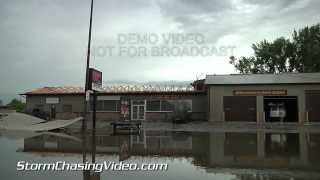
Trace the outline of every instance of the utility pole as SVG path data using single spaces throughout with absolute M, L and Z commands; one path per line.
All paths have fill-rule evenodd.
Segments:
M 82 124 L 82 137 L 83 139 L 82 143 L 83 163 L 86 163 L 87 159 L 86 161 L 87 142 L 86 140 L 87 138 L 86 130 L 87 128 L 87 121 L 86 117 L 87 111 L 87 92 L 89 88 L 89 76 L 90 58 L 91 39 L 92 24 L 93 6 L 93 0 L 91 0 L 90 18 L 89 31 L 88 44 L 87 51 L 86 70 L 85 82 L 84 101 L 83 117 Z M 85 175 L 86 171 L 84 171 L 83 174 L 85 178 Z
M 82 131 L 85 131 L 87 126 L 86 113 L 87 115 L 87 101 L 86 94 L 89 89 L 89 73 L 90 59 L 91 39 L 92 25 L 93 7 L 93 0 L 91 0 L 90 18 L 89 31 L 88 43 L 87 52 L 86 69 L 85 86 L 84 104 L 83 116 L 84 116 L 82 123 Z

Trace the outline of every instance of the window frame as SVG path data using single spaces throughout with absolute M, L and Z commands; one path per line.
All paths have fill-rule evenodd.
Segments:
M 161 112 L 161 101 L 163 100 L 146 100 L 146 112 Z M 159 110 L 148 110 L 148 102 L 151 101 L 159 101 Z
M 189 112 L 193 112 L 192 101 L 192 99 L 185 99 L 169 100 L 164 100 L 158 99 L 160 100 L 147 100 L 146 105 L 146 112 L 155 113 L 167 113 L 174 112 L 173 110 L 169 111 L 163 111 L 162 108 L 162 101 L 186 101 L 190 103 L 190 110 L 187 111 Z M 148 105 L 148 101 L 160 101 L 160 110 L 158 111 L 149 111 L 148 108 L 147 103 Z
M 174 112 L 174 110 L 166 110 L 164 111 L 162 110 L 162 101 L 170 101 L 170 100 L 161 100 L 161 103 L 160 103 L 160 110 L 161 112 Z M 171 100 L 171 101 L 173 101 Z

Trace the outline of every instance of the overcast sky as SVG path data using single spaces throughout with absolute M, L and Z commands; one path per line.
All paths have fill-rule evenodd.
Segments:
M 185 34 L 198 34 L 205 38 L 205 45 L 209 47 L 217 47 L 234 46 L 233 56 L 248 56 L 252 54 L 251 44 L 264 39 L 271 40 L 281 36 L 290 37 L 293 29 L 297 29 L 320 22 L 319 10 L 320 6 L 320 1 L 315 0 L 201 0 L 95 0 L 94 7 L 92 42 L 92 47 L 98 48 L 110 46 L 117 47 L 131 45 L 127 43 L 119 44 L 119 35 L 126 35 L 133 33 L 141 35 L 152 34 L 160 37 L 164 34 L 174 33 Z M 80 86 L 84 84 L 84 77 L 88 32 L 90 0 L 0 0 L 0 7 L 0 56 L 1 60 L 0 73 L 0 99 L 7 99 L 9 95 L 20 93 L 36 88 L 46 86 L 61 86 L 65 85 Z M 92 56 L 91 66 L 103 71 L 103 81 L 144 81 L 193 80 L 206 74 L 224 74 L 235 73 L 233 66 L 228 63 L 230 54 L 209 56 L 157 57 L 151 56 L 133 57 L 116 54 L 108 55 L 101 55 Z M 150 48 L 149 44 L 137 44 Z

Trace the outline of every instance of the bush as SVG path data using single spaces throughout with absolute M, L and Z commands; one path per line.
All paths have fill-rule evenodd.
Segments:
M 25 110 L 26 104 L 16 99 L 13 99 L 8 105 L 7 103 L 8 108 L 12 110 L 16 110 L 18 112 L 23 112 Z

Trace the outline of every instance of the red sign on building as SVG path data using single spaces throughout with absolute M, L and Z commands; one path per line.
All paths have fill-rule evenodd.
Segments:
M 89 90 L 96 90 L 100 88 L 101 88 L 102 84 L 102 72 L 99 71 L 95 69 L 91 68 L 89 70 Z

